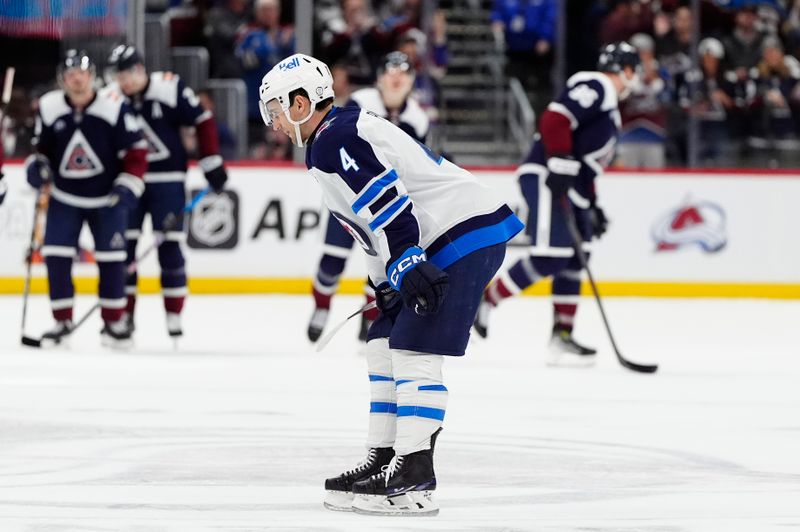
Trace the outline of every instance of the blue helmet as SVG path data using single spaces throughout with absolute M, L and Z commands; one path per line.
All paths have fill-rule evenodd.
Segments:
M 640 66 L 641 62 L 637 49 L 625 41 L 605 45 L 601 51 L 599 56 L 597 70 L 602 72 L 619 73 L 623 71 L 626 66 L 628 66 L 635 70 Z

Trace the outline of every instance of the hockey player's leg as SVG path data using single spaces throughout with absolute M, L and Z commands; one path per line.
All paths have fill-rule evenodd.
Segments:
M 385 515 L 437 515 L 439 507 L 432 496 L 436 483 L 433 461 L 434 446 L 444 418 L 449 393 L 442 382 L 441 368 L 443 356 L 393 350 L 392 358 L 397 400 L 397 434 L 395 442 L 395 456 L 386 470 L 367 479 L 355 483 L 353 487 L 354 494 L 353 509 L 358 513 Z
M 172 240 L 167 240 L 158 248 L 158 256 L 161 269 L 161 283 L 166 313 L 168 334 L 174 338 L 181 337 L 183 333 L 180 319 L 187 293 L 187 279 L 185 267 L 185 260 L 178 241 Z
M 386 467 L 394 456 L 393 446 L 395 439 L 397 405 L 395 395 L 395 382 L 392 376 L 392 359 L 388 344 L 388 339 L 382 338 L 370 341 L 367 345 L 366 354 L 370 387 L 370 410 L 368 435 L 366 445 L 368 450 L 366 457 L 355 466 L 336 477 L 325 480 L 326 497 L 324 503 L 326 508 L 339 511 L 350 511 L 353 499 L 352 487 L 354 483 L 380 473 L 382 468 Z
M 145 191 L 136 208 L 128 211 L 128 218 L 126 228 L 124 234 L 126 241 L 126 267 L 136 259 L 136 251 L 142 228 L 145 210 L 151 195 L 146 185 Z M 135 323 L 134 316 L 137 299 L 138 271 L 134 270 L 126 275 L 125 286 L 125 292 L 127 300 L 125 311 L 123 318 L 127 323 L 132 333 L 135 329 Z
M 131 325 L 123 317 L 127 302 L 125 291 L 126 276 L 125 263 L 127 257 L 126 244 L 124 234 L 128 220 L 126 210 L 121 204 L 115 206 L 92 210 L 88 215 L 88 222 L 95 241 L 95 255 L 99 272 L 99 285 L 98 289 L 101 314 L 104 325 L 101 331 L 101 342 L 103 346 L 121 349 L 127 349 L 133 346 Z
M 572 335 L 574 320 L 579 300 L 581 277 L 581 271 L 576 258 L 572 257 L 566 267 L 555 275 L 553 283 L 553 300 L 554 320 L 553 331 L 550 343 L 550 365 L 577 366 L 592 366 L 595 362 L 596 350 L 582 345 L 575 341 Z
M 310 341 L 315 342 L 319 339 L 328 321 L 332 296 L 337 290 L 341 276 L 345 268 L 346 262 L 353 244 L 353 239 L 344 229 L 333 215 L 329 213 L 327 222 L 323 252 L 313 284 L 313 294 L 315 305 L 307 330 L 307 334 Z
M 65 344 L 68 340 L 73 328 L 74 287 L 71 276 L 72 264 L 77 249 L 78 239 L 83 223 L 83 215 L 79 208 L 69 206 L 51 198 L 48 207 L 47 219 L 42 253 L 47 269 L 51 307 L 56 323 L 54 327 L 42 336 L 42 347 L 50 347 L 61 344 Z
M 489 314 L 502 300 L 516 295 L 536 282 L 542 275 L 533 268 L 530 257 L 525 257 L 516 262 L 511 268 L 502 271 L 495 280 L 485 290 L 473 325 L 476 332 L 485 339 L 488 335 Z

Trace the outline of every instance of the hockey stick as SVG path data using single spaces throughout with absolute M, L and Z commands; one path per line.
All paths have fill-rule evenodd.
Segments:
M 354 317 L 377 307 L 376 301 L 372 301 L 364 305 L 350 315 L 318 340 L 316 347 L 316 352 L 320 352 L 338 332 L 341 329 L 346 325 L 348 321 Z
M 166 233 L 176 227 L 179 222 L 198 204 L 200 200 L 210 192 L 211 188 L 209 187 L 200 191 L 189 204 L 187 204 L 177 216 L 173 213 L 169 213 L 164 219 L 162 231 L 155 238 L 154 242 L 129 264 L 126 269 L 126 275 L 131 275 L 137 268 L 138 264 L 142 261 L 163 243 L 166 239 Z M 74 333 L 101 305 L 98 300 L 89 310 L 84 313 L 81 317 L 74 325 L 70 334 Z M 37 339 L 23 335 L 22 344 L 30 347 L 41 348 L 41 338 Z M 24 319 L 24 310 L 23 312 L 23 321 Z
M 615 354 L 618 360 L 622 366 L 633 371 L 644 373 L 653 373 L 657 371 L 659 365 L 648 365 L 635 363 L 628 360 L 623 357 L 618 348 L 613 335 L 596 285 L 593 276 L 589 267 L 587 258 L 583 250 L 584 243 L 577 225 L 576 219 L 566 195 L 561 196 L 561 206 L 564 212 L 568 229 L 572 237 L 573 243 L 573 247 L 580 262 L 588 277 L 593 294 L 598 305 L 603 322 Z
M 32 345 L 28 342 L 31 340 L 36 341 L 25 335 L 25 327 L 29 295 L 30 291 L 32 266 L 35 241 L 36 235 L 37 223 L 43 204 L 42 198 L 46 192 L 40 189 L 37 194 L 31 231 L 28 250 L 26 257 L 26 271 L 23 295 L 23 303 L 21 323 L 21 341 L 23 345 Z

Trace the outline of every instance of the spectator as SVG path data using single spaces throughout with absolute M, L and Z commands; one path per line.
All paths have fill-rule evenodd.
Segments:
M 247 17 L 247 0 L 226 0 L 224 5 L 219 5 L 210 9 L 207 15 L 204 31 L 210 58 L 210 73 L 212 78 L 239 78 L 242 74 L 241 66 L 237 58 L 233 53 L 236 47 L 236 43 L 241 36 L 246 27 Z
M 697 78 L 696 90 L 693 102 L 690 98 L 688 85 L 683 86 L 679 95 L 679 101 L 684 112 L 696 116 L 700 123 L 700 137 L 702 141 L 699 153 L 701 163 L 708 166 L 719 166 L 724 163 L 732 163 L 733 154 L 737 139 L 735 134 L 730 134 L 730 125 L 736 109 L 734 84 L 725 78 L 721 65 L 725 56 L 723 44 L 715 38 L 706 38 L 699 43 L 698 52 L 700 59 L 700 72 Z M 685 126 L 681 131 L 682 151 L 686 150 Z
M 434 45 L 434 50 L 432 56 L 427 56 L 429 60 L 425 62 L 427 51 L 427 40 L 424 34 L 416 28 L 412 28 L 399 38 L 397 50 L 405 54 L 416 71 L 416 75 L 414 79 L 413 96 L 427 114 L 430 121 L 434 123 L 438 121 L 438 109 L 440 101 L 440 93 L 439 80 L 443 77 L 446 70 L 447 56 L 446 45 Z
M 280 5 L 278 0 L 256 0 L 254 7 L 255 23 L 245 34 L 236 49 L 236 55 L 240 60 L 243 70 L 243 79 L 247 87 L 248 105 L 249 138 L 256 142 L 265 142 L 265 128 L 258 107 L 260 85 L 263 75 L 282 59 L 294 53 L 295 47 L 295 38 L 293 28 L 280 26 Z
M 341 63 L 346 65 L 350 83 L 356 86 L 367 86 L 372 85 L 375 79 L 375 72 L 379 58 L 389 51 L 391 36 L 379 29 L 366 1 L 362 0 L 342 0 L 342 11 L 344 22 L 344 29 L 337 31 L 333 25 L 322 37 L 323 54 L 328 64 Z
M 691 67 L 691 55 L 692 33 L 695 25 L 689 7 L 682 6 L 677 8 L 671 17 L 665 14 L 658 15 L 654 22 L 654 29 L 656 37 L 656 55 L 662 67 L 666 69 L 672 84 L 671 89 L 675 95 L 681 88 L 684 81 L 684 77 Z
M 336 96 L 335 98 L 334 105 L 339 106 L 344 106 L 350 99 L 351 89 L 347 69 L 345 65 L 341 63 L 338 63 L 331 66 L 331 73 L 333 81 L 333 88 Z
M 632 93 L 620 106 L 622 122 L 617 153 L 619 166 L 631 168 L 663 168 L 665 164 L 665 154 L 667 111 L 669 96 L 664 76 L 655 57 L 655 43 L 652 37 L 646 34 L 641 33 L 631 36 L 630 42 L 639 52 L 642 67 L 641 86 L 634 88 Z
M 517 78 L 530 95 L 535 111 L 542 110 L 550 98 L 552 87 L 550 76 L 553 56 L 552 51 L 555 36 L 556 0 L 494 0 L 491 14 L 492 30 L 499 46 L 505 48 L 505 54 L 507 58 L 506 73 L 509 77 Z
M 294 53 L 295 43 L 293 28 L 280 26 L 280 5 L 278 0 L 256 0 L 254 7 L 255 20 L 253 26 L 247 30 L 236 49 L 236 55 L 240 60 L 243 70 L 243 77 L 248 89 L 248 113 L 250 118 L 261 120 L 260 113 L 258 109 L 258 90 L 264 73 L 268 71 L 283 58 Z
M 737 80 L 743 81 L 749 78 L 749 70 L 757 65 L 761 57 L 761 51 L 763 35 L 756 27 L 757 15 L 754 7 L 744 7 L 736 13 L 734 30 L 731 35 L 724 38 L 723 43 L 725 50 L 727 68 L 735 73 Z
M 613 4 L 613 10 L 604 18 L 600 31 L 600 37 L 602 44 L 607 44 L 622 41 L 628 41 L 632 35 L 649 31 L 653 24 L 653 14 L 649 4 L 638 0 L 616 0 Z
M 800 103 L 800 64 L 796 58 L 786 55 L 780 42 L 776 37 L 770 36 L 763 40 L 761 60 L 754 71 L 757 90 L 754 102 L 754 113 L 757 118 L 756 123 L 758 137 L 752 140 L 754 147 L 764 147 L 770 163 L 774 165 L 786 146 L 784 141 L 796 138 L 797 126 L 797 114 Z M 798 146 L 788 145 L 795 150 Z

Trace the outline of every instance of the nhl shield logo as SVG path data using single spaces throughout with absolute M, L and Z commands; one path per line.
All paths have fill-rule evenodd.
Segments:
M 725 211 L 718 205 L 707 201 L 693 202 L 687 201 L 684 206 L 671 211 L 656 221 L 651 230 L 651 234 L 656 244 L 656 251 L 660 252 L 676 250 L 683 247 L 690 247 L 695 245 L 707 253 L 713 253 L 721 251 L 727 245 L 726 222 Z
M 238 195 L 230 190 L 225 190 L 220 195 L 210 194 L 201 199 L 190 215 L 187 243 L 192 249 L 232 249 L 238 244 L 239 226 L 239 202 Z M 193 192 L 193 196 L 197 194 L 199 190 Z

